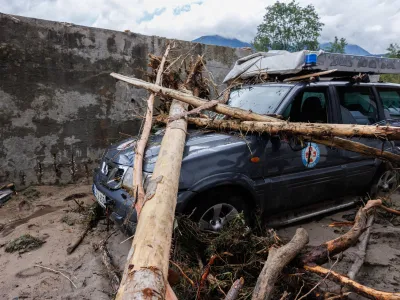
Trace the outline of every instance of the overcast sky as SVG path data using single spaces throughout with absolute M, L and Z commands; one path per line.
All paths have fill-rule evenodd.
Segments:
M 265 13 L 265 7 L 274 3 L 274 0 L 170 0 L 20 0 L 0 0 L 0 12 L 51 20 L 68 22 L 76 24 L 118 30 L 125 30 L 150 35 L 155 35 L 186 40 L 191 40 L 204 35 L 212 35 L 216 34 L 249 42 L 253 39 Z M 390 43 L 400 43 L 400 0 L 299 0 L 301 5 L 313 4 L 325 24 L 320 40 L 322 42 L 331 41 L 335 35 L 346 38 L 349 43 L 357 44 L 372 53 L 378 54 L 383 53 Z

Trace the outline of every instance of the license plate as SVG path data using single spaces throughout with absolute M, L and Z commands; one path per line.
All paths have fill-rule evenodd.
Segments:
M 93 183 L 93 192 L 97 200 L 101 206 L 105 207 L 106 205 L 106 197 L 103 193 L 99 191 L 95 185 Z

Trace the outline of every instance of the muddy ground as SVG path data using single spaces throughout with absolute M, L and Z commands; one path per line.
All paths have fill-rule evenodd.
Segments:
M 100 253 L 95 252 L 92 245 L 102 240 L 107 234 L 107 226 L 105 220 L 100 221 L 95 229 L 90 231 L 82 243 L 71 255 L 67 255 L 66 250 L 78 237 L 85 227 L 85 216 L 81 214 L 73 198 L 87 206 L 94 202 L 91 192 L 91 186 L 86 184 L 59 186 L 47 186 L 33 187 L 21 192 L 0 208 L 0 299 L 112 299 L 113 297 L 107 273 L 101 261 Z M 365 263 L 357 278 L 359 282 L 371 287 L 387 291 L 400 291 L 400 228 L 398 220 L 379 219 L 373 226 Z M 344 217 L 353 215 L 357 208 L 353 208 L 279 230 L 279 235 L 290 238 L 298 226 L 304 227 L 310 235 L 310 244 L 316 245 L 340 235 L 345 229 L 335 229 L 327 226 L 333 221 L 344 221 Z M 119 268 L 123 268 L 130 245 L 130 241 L 120 244 L 127 237 L 118 231 L 108 242 L 108 247 L 115 263 Z M 45 241 L 40 248 L 26 252 L 20 251 L 9 253 L 5 251 L 8 243 L 26 233 Z M 355 247 L 345 252 L 342 260 L 336 265 L 335 270 L 345 273 L 354 259 Z M 77 287 L 60 275 L 35 266 L 39 265 L 63 272 L 72 280 Z M 397 207 L 400 207 L 400 195 L 396 194 L 392 197 Z

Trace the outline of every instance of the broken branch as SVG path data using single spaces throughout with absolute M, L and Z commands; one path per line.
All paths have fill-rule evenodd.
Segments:
M 304 247 L 309 241 L 308 234 L 306 230 L 302 228 L 298 228 L 294 236 L 290 242 L 280 248 L 276 248 L 272 247 L 270 248 L 267 260 L 259 276 L 253 293 L 252 300 L 266 300 L 271 299 L 274 290 L 274 286 L 282 270 Z
M 345 276 L 317 265 L 313 266 L 307 265 L 303 267 L 305 270 L 316 274 L 323 277 L 327 276 L 327 278 L 341 285 L 343 285 L 350 290 L 354 291 L 356 293 L 369 299 L 380 300 L 400 300 L 400 293 L 395 293 L 385 292 L 373 289 L 362 285 L 352 280 Z
M 299 257 L 299 261 L 300 261 L 302 265 L 318 264 L 320 265 L 326 263 L 329 259 L 331 257 L 344 251 L 356 243 L 363 232 L 365 231 L 367 222 L 368 214 L 369 209 L 370 209 L 381 204 L 381 200 L 370 200 L 365 207 L 359 209 L 356 215 L 355 219 L 355 223 L 353 227 L 346 233 L 333 240 L 328 241 L 318 246 L 314 247 L 309 251 Z
M 234 300 L 238 297 L 239 293 L 242 288 L 244 284 L 244 279 L 242 276 L 241 278 L 236 280 L 233 284 L 229 291 L 228 292 L 225 298 L 225 300 Z

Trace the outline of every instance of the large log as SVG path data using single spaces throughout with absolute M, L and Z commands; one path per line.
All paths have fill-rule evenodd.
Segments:
M 307 253 L 303 254 L 298 257 L 298 261 L 300 265 L 310 265 L 317 264 L 321 265 L 327 262 L 331 258 L 336 255 L 344 251 L 355 244 L 359 238 L 366 228 L 368 213 L 373 207 L 378 207 L 382 204 L 382 200 L 369 200 L 365 206 L 359 209 L 356 215 L 353 227 L 349 231 L 344 234 L 333 240 L 328 241 L 318 246 L 313 247 Z
M 316 138 L 323 138 L 336 136 L 339 137 L 364 137 L 381 138 L 389 140 L 400 140 L 400 128 L 391 126 L 353 125 L 355 124 L 333 124 L 289 122 L 264 122 L 250 121 L 230 120 L 221 120 L 201 118 L 188 118 L 189 122 L 196 125 L 223 130 L 236 130 L 244 132 L 252 132 L 276 134 L 281 133 L 292 134 L 309 135 Z M 164 116 L 159 116 L 157 120 L 164 123 L 169 120 Z
M 366 156 L 380 158 L 392 162 L 396 164 L 400 164 L 400 156 L 393 153 L 365 145 L 361 143 L 333 136 L 329 137 L 323 136 L 324 134 L 344 136 L 361 135 L 373 136 L 373 131 L 378 128 L 376 132 L 384 133 L 386 127 L 393 132 L 392 136 L 397 136 L 400 130 L 397 128 L 383 126 L 384 128 L 373 126 L 345 125 L 343 124 L 321 124 L 303 123 L 271 122 L 251 122 L 247 121 L 241 122 L 238 120 L 215 120 L 203 118 L 188 118 L 188 122 L 203 127 L 224 130 L 237 130 L 243 132 L 267 132 L 272 134 L 283 133 L 301 134 L 303 138 L 329 147 L 333 147 L 359 153 Z M 168 123 L 168 118 L 158 115 L 157 120 L 164 123 Z M 352 127 L 355 130 L 352 133 Z
M 274 287 L 277 280 L 282 270 L 304 247 L 309 241 L 309 237 L 307 231 L 302 228 L 297 228 L 296 233 L 290 242 L 280 248 L 270 247 L 267 260 L 259 276 L 252 296 L 252 300 L 266 300 L 270 299 L 273 295 Z
M 352 280 L 347 277 L 336 272 L 322 267 L 317 265 L 313 266 L 308 265 L 303 267 L 307 271 L 317 274 L 322 277 L 329 279 L 339 284 L 344 286 L 348 289 L 353 291 L 356 293 L 369 299 L 378 300 L 400 300 L 400 293 L 395 293 L 385 292 L 373 289 L 360 284 Z
M 152 189 L 147 191 L 145 200 L 132 245 L 133 253 L 129 263 L 126 281 L 121 283 L 116 299 L 164 299 L 166 290 L 171 240 L 178 188 L 183 151 L 185 143 L 187 122 L 183 119 L 179 119 L 168 124 L 163 139 L 151 181 Z M 187 109 L 187 104 L 174 100 L 171 105 L 170 116 L 181 114 Z

